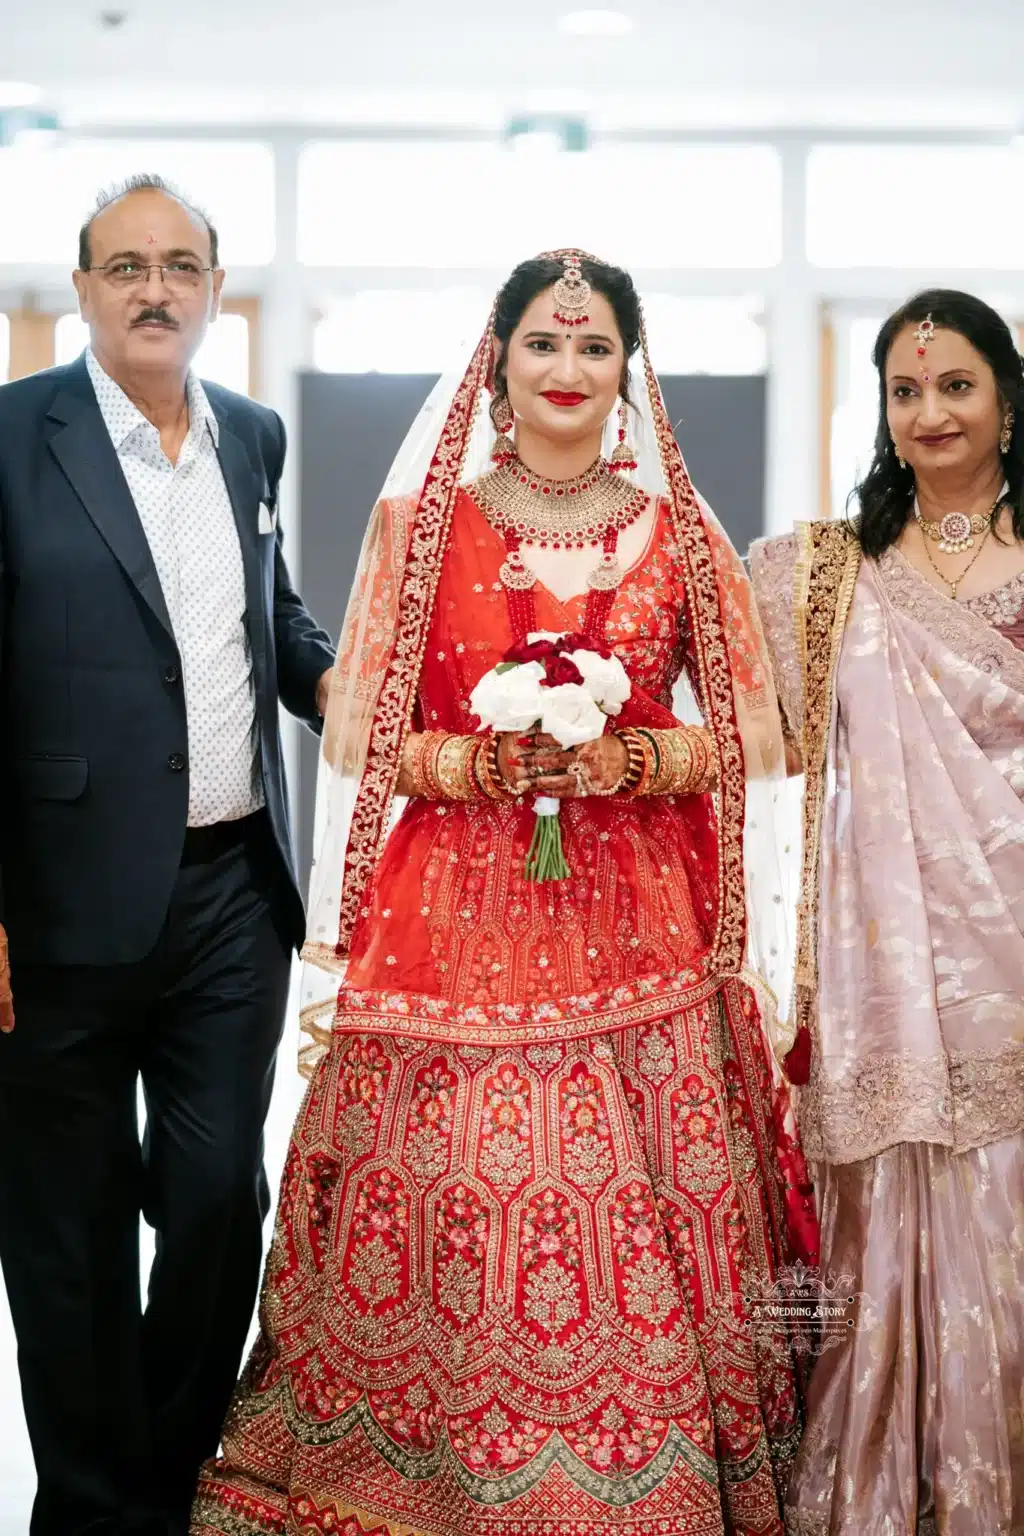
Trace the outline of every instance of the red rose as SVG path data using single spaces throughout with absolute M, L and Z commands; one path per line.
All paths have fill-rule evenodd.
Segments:
M 575 632 L 563 636 L 557 643 L 556 650 L 558 654 L 570 653 L 577 650 L 581 650 L 593 652 L 607 659 L 612 655 L 612 650 L 602 643 L 581 632 Z
M 565 656 L 556 656 L 548 658 L 545 662 L 545 678 L 541 681 L 541 686 L 554 687 L 565 684 L 582 684 L 584 680 L 583 676 L 575 664 Z
M 547 639 L 543 639 L 530 643 L 524 640 L 519 642 L 508 650 L 503 658 L 504 662 L 520 664 L 528 663 L 534 661 L 543 661 L 558 654 L 557 643 Z

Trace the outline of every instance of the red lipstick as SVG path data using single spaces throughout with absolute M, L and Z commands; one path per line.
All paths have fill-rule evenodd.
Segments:
M 543 398 L 560 407 L 572 407 L 583 403 L 588 397 L 583 394 L 576 392 L 543 391 Z
M 928 435 L 920 435 L 917 439 L 917 441 L 927 446 L 938 446 L 944 443 L 951 441 L 960 435 L 957 431 L 951 433 Z

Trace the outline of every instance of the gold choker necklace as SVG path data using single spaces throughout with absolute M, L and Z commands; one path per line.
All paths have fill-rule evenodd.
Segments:
M 926 538 L 938 543 L 940 552 L 950 554 L 961 554 L 974 547 L 975 535 L 987 534 L 1004 497 L 1002 492 L 987 515 L 977 514 L 970 516 L 962 512 L 947 513 L 937 524 L 922 517 L 917 499 L 914 500 L 913 515 Z
M 550 480 L 531 471 L 516 457 L 510 457 L 505 463 L 481 477 L 472 489 L 475 499 L 495 529 L 515 540 L 538 544 L 542 548 L 583 548 L 601 543 L 637 520 L 649 503 L 648 495 L 600 458 L 581 476 L 565 480 Z

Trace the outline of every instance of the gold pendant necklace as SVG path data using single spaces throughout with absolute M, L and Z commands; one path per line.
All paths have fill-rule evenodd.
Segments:
M 579 477 L 565 480 L 550 480 L 531 471 L 515 456 L 480 478 L 472 488 L 476 501 L 496 530 L 512 537 L 515 544 L 524 541 L 546 548 L 582 548 L 603 542 L 612 532 L 618 533 L 638 519 L 649 504 L 648 495 L 600 458 Z
M 913 515 L 926 538 L 938 543 L 940 551 L 947 554 L 961 554 L 974 547 L 974 536 L 987 533 L 990 529 L 1003 498 L 1002 492 L 987 515 L 976 514 L 971 516 L 961 512 L 948 513 L 937 523 L 925 519 L 921 513 L 916 496 L 913 507 Z
M 992 521 L 989 519 L 976 552 L 956 578 L 951 579 L 942 572 L 934 560 L 925 538 L 923 545 L 924 551 L 929 562 L 941 581 L 949 587 L 951 597 L 955 602 L 959 586 L 981 554 L 987 539 L 992 530 Z

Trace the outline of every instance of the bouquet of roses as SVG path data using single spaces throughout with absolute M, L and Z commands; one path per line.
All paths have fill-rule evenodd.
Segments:
M 618 658 L 606 647 L 580 633 L 532 633 L 508 651 L 503 660 L 481 678 L 470 696 L 470 706 L 481 722 L 481 728 L 502 732 L 544 732 L 565 750 L 602 737 L 608 716 L 617 715 L 631 692 L 630 679 Z M 537 794 L 532 805 L 537 818 L 526 864 L 526 879 L 533 881 L 561 880 L 571 875 L 564 856 L 559 820 L 560 800 Z

